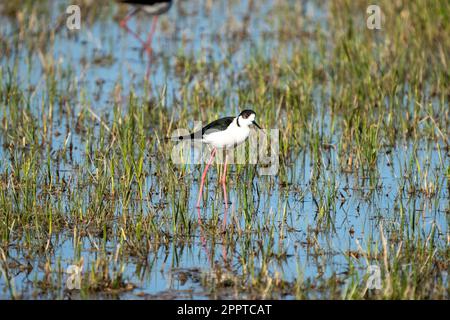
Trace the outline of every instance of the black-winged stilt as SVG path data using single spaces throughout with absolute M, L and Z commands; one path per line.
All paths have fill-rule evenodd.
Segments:
M 133 6 L 133 8 L 128 13 L 125 18 L 120 21 L 120 26 L 135 37 L 141 43 L 148 54 L 150 58 L 152 54 L 151 44 L 157 21 L 159 15 L 166 13 L 170 8 L 172 4 L 172 0 L 115 0 L 121 3 Z M 128 20 L 140 11 L 142 11 L 149 15 L 153 17 L 151 28 L 147 36 L 146 41 L 143 41 L 137 33 L 129 28 L 127 24 Z
M 201 141 L 213 147 L 210 158 L 203 172 L 201 179 L 201 183 L 196 207 L 199 208 L 201 200 L 204 182 L 208 170 L 213 161 L 217 151 L 217 149 L 230 149 L 244 142 L 249 137 L 250 131 L 250 126 L 254 125 L 260 129 L 263 129 L 255 122 L 256 113 L 251 110 L 244 110 L 236 117 L 227 117 L 216 120 L 210 123 L 198 131 L 185 136 L 179 136 L 177 140 L 184 140 L 188 139 Z M 220 181 L 223 186 L 225 194 L 225 203 L 227 207 L 226 191 L 225 186 L 226 182 L 227 162 L 227 156 L 225 156 L 224 171 Z

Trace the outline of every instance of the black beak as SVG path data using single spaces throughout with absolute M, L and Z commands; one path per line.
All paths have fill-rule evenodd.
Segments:
M 255 122 L 257 121 L 253 121 L 253 124 L 258 128 L 261 130 L 263 129 Z

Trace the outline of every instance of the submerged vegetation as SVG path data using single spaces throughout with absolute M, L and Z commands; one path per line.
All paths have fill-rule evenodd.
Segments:
M 127 9 L 108 1 L 79 1 L 82 13 L 82 30 L 68 30 L 65 26 L 67 1 L 2 2 L 0 6 L 0 297 L 11 299 L 54 298 L 199 298 L 365 299 L 448 299 L 450 184 L 450 65 L 450 5 L 448 1 L 378 1 L 383 14 L 381 30 L 369 30 L 366 25 L 368 1 L 326 1 L 176 1 L 168 15 L 160 18 L 154 42 L 150 79 L 145 80 L 147 57 L 117 23 Z M 259 123 L 265 128 L 279 129 L 279 169 L 276 176 L 258 175 L 258 165 L 231 165 L 228 177 L 229 209 L 225 209 L 223 192 L 217 181 L 223 168 L 218 164 L 209 172 L 202 209 L 194 209 L 202 166 L 173 164 L 171 157 L 173 142 L 164 140 L 177 128 L 193 129 L 194 121 L 207 122 L 226 115 L 233 115 L 248 107 L 256 111 Z M 70 290 L 67 286 L 69 265 L 80 266 L 80 290 Z M 144 15 L 132 26 L 144 32 L 150 24 Z M 376 289 L 370 285 L 379 270 L 380 282 Z

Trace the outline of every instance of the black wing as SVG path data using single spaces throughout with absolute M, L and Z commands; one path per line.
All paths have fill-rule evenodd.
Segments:
M 202 129 L 202 136 L 206 133 L 210 133 L 218 131 L 223 131 L 227 129 L 229 125 L 233 122 L 234 118 L 235 117 L 226 117 L 214 121 L 209 124 L 203 128 Z
M 206 133 L 210 133 L 218 131 L 223 131 L 227 129 L 229 125 L 233 122 L 234 118 L 235 117 L 226 117 L 224 118 L 218 119 L 210 123 L 206 126 L 201 129 L 201 131 L 199 130 L 186 136 L 182 136 L 178 137 L 179 140 L 188 139 L 202 139 L 203 135 Z

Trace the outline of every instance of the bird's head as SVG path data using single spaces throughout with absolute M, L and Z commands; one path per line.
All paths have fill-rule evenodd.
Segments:
M 262 129 L 257 123 L 255 120 L 256 114 L 253 110 L 245 110 L 241 112 L 237 119 L 239 126 L 242 126 L 247 127 L 253 124 L 254 125 L 260 129 Z

